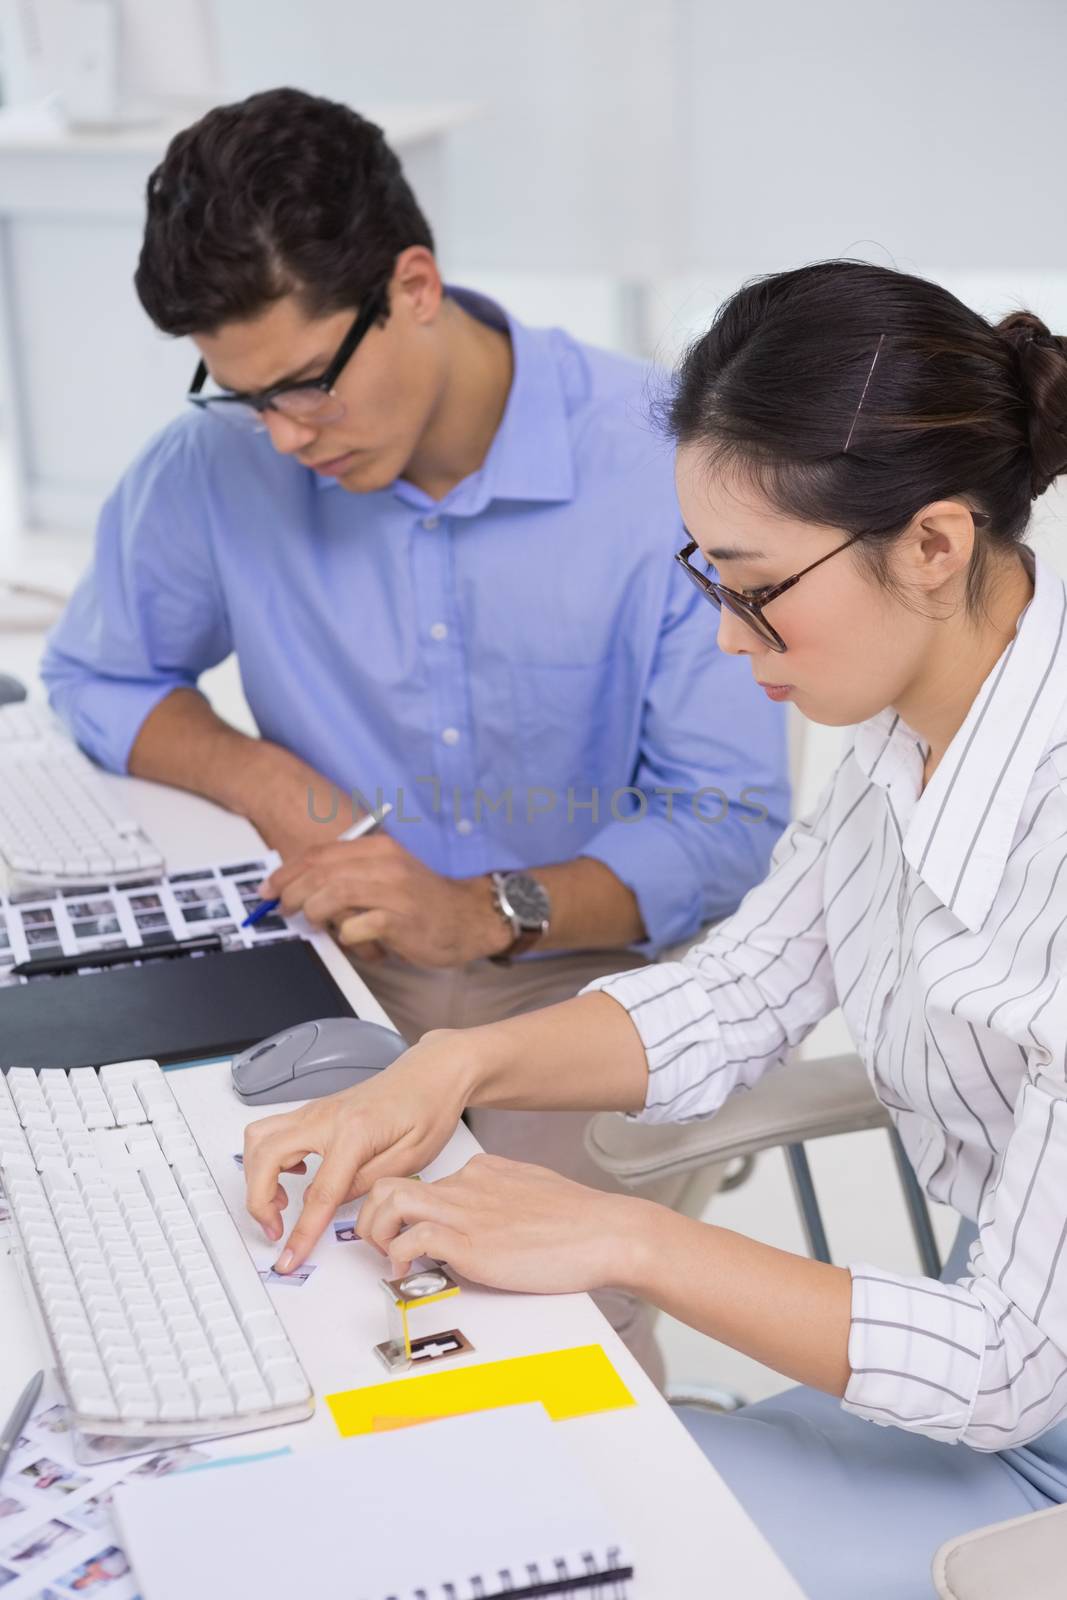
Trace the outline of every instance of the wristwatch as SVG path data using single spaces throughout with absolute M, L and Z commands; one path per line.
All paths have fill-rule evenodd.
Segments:
M 550 898 L 544 887 L 528 874 L 516 871 L 506 872 L 495 871 L 490 874 L 497 909 L 512 929 L 513 942 L 505 951 L 488 958 L 497 964 L 507 964 L 516 956 L 527 950 L 548 932 L 550 917 Z

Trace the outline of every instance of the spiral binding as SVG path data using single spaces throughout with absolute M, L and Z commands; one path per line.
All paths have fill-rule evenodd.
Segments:
M 621 1550 L 611 1546 L 601 1562 L 591 1551 L 579 1554 L 580 1570 L 561 1557 L 553 1560 L 551 1572 L 543 1572 L 540 1563 L 529 1563 L 521 1570 L 508 1568 L 500 1569 L 493 1575 L 473 1575 L 462 1583 L 445 1583 L 431 1591 L 424 1588 L 416 1589 L 411 1596 L 389 1595 L 384 1600 L 538 1600 L 542 1597 L 582 1595 L 592 1600 L 627 1600 L 634 1568 L 624 1561 Z

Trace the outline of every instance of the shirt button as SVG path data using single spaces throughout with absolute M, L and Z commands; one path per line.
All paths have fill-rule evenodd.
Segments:
M 458 833 L 463 836 L 469 835 L 473 830 L 473 822 L 468 818 L 461 818 L 456 825 Z
M 459 743 L 460 737 L 459 731 L 453 727 L 447 727 L 442 732 L 441 736 L 443 741 L 446 745 L 453 746 Z
M 428 531 L 432 531 L 438 527 L 439 523 L 439 517 L 435 514 L 425 516 L 422 521 L 422 527 Z
M 436 641 L 442 641 L 447 637 L 448 631 L 447 625 L 442 622 L 436 622 L 430 628 L 430 637 Z

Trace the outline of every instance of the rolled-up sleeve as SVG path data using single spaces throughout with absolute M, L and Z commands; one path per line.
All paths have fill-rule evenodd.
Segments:
M 104 506 L 98 525 L 94 560 L 48 640 L 40 671 L 53 707 L 77 741 L 98 763 L 115 772 L 126 771 L 131 747 L 147 715 L 174 688 L 195 686 L 200 674 L 226 657 L 231 649 L 230 631 L 210 549 L 206 497 L 188 441 L 188 430 L 176 423 L 148 446 Z
M 1032 1027 L 1027 1076 L 1015 1107 L 1015 1122 L 996 1181 L 984 1203 L 966 1274 L 954 1283 L 893 1275 L 866 1264 L 852 1266 L 852 1319 L 849 1343 L 850 1378 L 844 1398 L 845 1408 L 880 1424 L 896 1425 L 990 1453 L 1029 1443 L 1067 1415 L 1067 1074 L 1064 1042 L 1067 1037 L 1067 986 L 1062 981 L 1035 988 L 1026 1002 L 1037 1021 Z
M 810 817 L 794 823 L 777 843 L 769 876 L 746 896 L 737 911 L 678 962 L 664 963 L 596 980 L 584 992 L 603 991 L 626 1008 L 645 1046 L 649 1071 L 647 1102 L 635 1120 L 657 1123 L 689 1121 L 712 1115 L 734 1091 L 751 1088 L 768 1068 L 778 1063 L 837 1003 L 823 923 L 823 873 L 830 788 Z
M 639 761 L 626 804 L 613 802 L 613 818 L 582 846 L 581 855 L 602 861 L 636 895 L 647 936 L 639 948 L 647 954 L 696 933 L 702 924 L 734 912 L 745 893 L 763 878 L 789 813 L 786 730 L 783 714 L 754 684 L 747 663 L 719 652 L 714 640 L 714 620 L 707 605 L 679 571 L 673 580 L 642 711 Z

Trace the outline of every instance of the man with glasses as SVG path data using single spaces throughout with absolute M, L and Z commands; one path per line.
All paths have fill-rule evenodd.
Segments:
M 281 89 L 214 111 L 175 138 L 149 185 L 147 226 L 135 285 L 158 328 L 193 339 L 200 358 L 184 414 L 149 444 L 103 508 L 94 563 L 51 639 L 43 669 L 55 708 L 102 765 L 193 790 L 249 818 L 285 861 L 271 885 L 285 905 L 333 927 L 403 1033 L 489 1021 L 567 997 L 597 974 L 629 968 L 730 910 L 762 875 L 787 811 L 783 725 L 743 665 L 718 653 L 709 614 L 670 559 L 680 534 L 670 450 L 647 421 L 647 372 L 554 331 L 530 331 L 482 296 L 441 284 L 430 230 L 379 130 L 344 106 Z M 493 1112 L 473 1121 L 486 1146 L 597 1182 L 582 1145 L 583 1117 Z M 261 737 L 251 740 L 220 719 L 197 689 L 199 675 L 234 652 Z M 334 842 L 360 810 L 392 802 L 387 826 L 353 843 Z M 606 1309 L 643 1359 L 654 1365 L 632 1307 L 616 1296 Z

